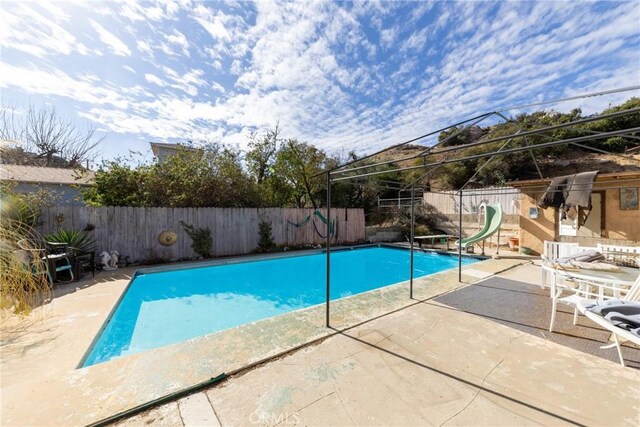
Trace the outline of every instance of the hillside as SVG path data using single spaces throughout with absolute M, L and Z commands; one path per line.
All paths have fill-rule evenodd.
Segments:
M 634 154 L 623 154 L 623 156 L 615 154 L 601 154 L 577 148 L 571 148 L 560 156 L 552 156 L 538 155 L 536 159 L 544 176 L 554 176 L 566 171 L 569 173 L 574 173 L 579 170 L 586 170 L 588 169 L 599 170 L 603 173 L 610 173 L 626 171 L 640 171 L 640 153 Z M 374 157 L 375 161 L 385 161 L 419 154 L 424 148 L 420 146 L 412 145 L 405 148 L 391 150 Z M 403 162 L 395 162 L 400 167 L 415 165 L 415 160 L 408 160 Z M 533 174 L 537 176 L 535 169 Z M 434 159 L 434 156 L 427 159 Z
M 538 135 L 530 135 L 524 143 L 531 146 L 542 174 L 545 178 L 590 170 L 598 170 L 602 173 L 640 171 L 640 150 L 632 150 L 634 154 L 624 152 L 628 149 L 640 145 L 639 139 L 618 137 L 584 143 L 616 154 L 603 154 L 573 146 L 560 146 L 547 149 L 535 149 L 536 144 L 549 141 L 549 139 Z M 528 151 L 494 157 L 485 167 L 486 158 L 475 159 L 441 166 L 430 176 L 428 181 L 434 188 L 449 189 L 458 188 L 474 175 L 478 169 L 482 168 L 475 180 L 477 185 L 498 185 L 511 181 L 539 178 L 539 174 Z M 565 114 L 542 111 L 518 116 L 511 122 L 485 127 L 474 127 L 452 136 L 458 129 L 454 128 L 440 134 L 439 139 L 447 147 L 466 144 L 484 139 L 488 139 L 513 134 L 518 129 L 534 129 L 575 120 L 582 118 L 581 111 L 577 109 Z M 579 128 L 562 128 L 549 133 L 551 137 L 557 140 L 586 135 L 585 132 L 603 132 L 640 126 L 640 113 L 613 119 L 604 119 L 588 123 Z M 423 151 L 426 147 L 414 144 L 397 148 L 381 153 L 368 161 L 372 163 L 410 157 Z M 455 153 L 428 156 L 427 163 L 497 150 L 505 143 L 501 141 L 481 147 L 468 148 Z M 640 107 L 640 98 L 631 98 L 623 104 L 606 109 L 601 113 L 606 113 Z M 418 178 L 422 173 L 421 169 L 397 174 L 395 179 L 403 181 Z M 404 167 L 422 164 L 421 159 L 412 159 L 394 163 L 394 167 Z M 511 146 L 521 146 L 521 140 Z

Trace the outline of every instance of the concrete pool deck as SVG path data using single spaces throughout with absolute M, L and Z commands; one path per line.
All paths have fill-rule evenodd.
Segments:
M 640 425 L 640 371 L 557 343 L 541 332 L 527 333 L 512 319 L 510 327 L 500 323 L 506 320 L 458 310 L 432 299 L 418 303 L 350 329 L 288 355 L 232 377 L 221 384 L 117 423 L 118 426 L 153 425 L 442 425 Z M 540 271 L 536 266 L 524 265 L 470 286 L 446 294 L 438 299 L 455 300 L 455 295 L 476 287 L 490 287 L 494 282 L 509 281 L 513 286 L 509 289 L 527 299 Z M 562 313 L 563 327 L 571 328 L 572 313 Z
M 110 273 L 105 272 L 82 282 L 56 286 L 53 302 L 35 310 L 34 315 L 38 320 L 3 326 L 0 372 L 1 425 L 83 425 L 98 421 L 119 412 L 209 379 L 223 373 L 232 373 L 245 367 L 335 333 L 324 326 L 324 306 L 317 306 L 157 349 L 113 360 L 86 368 L 77 369 L 78 364 L 126 287 L 135 270 L 130 268 Z M 332 302 L 332 324 L 336 329 L 344 328 L 414 303 L 409 299 L 407 282 Z M 415 280 L 415 298 L 427 299 L 459 287 L 456 270 L 450 270 Z M 463 282 L 469 283 L 521 263 L 516 260 L 488 260 L 464 267 Z

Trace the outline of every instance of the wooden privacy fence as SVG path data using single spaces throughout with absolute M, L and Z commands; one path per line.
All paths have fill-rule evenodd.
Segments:
M 520 193 L 518 189 L 511 187 L 489 187 L 487 188 L 463 190 L 463 214 L 474 214 L 478 212 L 478 208 L 484 201 L 491 204 L 500 203 L 504 214 L 509 215 L 519 215 L 519 201 Z M 459 214 L 459 197 L 457 191 L 447 191 L 446 194 L 425 192 L 423 198 L 425 203 L 433 206 L 441 213 L 448 215 Z
M 198 257 L 191 248 L 192 241 L 180 224 L 180 220 L 197 228 L 210 228 L 213 238 L 213 252 L 215 256 L 235 255 L 251 253 L 257 248 L 259 240 L 259 223 L 265 221 L 271 223 L 274 243 L 285 246 L 315 245 L 324 243 L 327 227 L 312 209 L 259 208 L 155 208 L 56 206 L 42 209 L 42 224 L 39 231 L 44 235 L 54 230 L 59 226 L 67 230 L 82 230 L 89 224 L 93 225 L 97 251 L 116 250 L 123 256 L 128 256 L 131 262 L 154 259 L 181 259 Z M 332 243 L 339 244 L 361 242 L 365 241 L 365 227 L 364 210 L 358 209 L 331 208 L 331 220 L 338 220 Z M 178 234 L 177 242 L 171 246 L 162 246 L 158 240 L 159 233 L 170 229 Z M 326 218 L 326 210 L 321 210 L 322 215 Z

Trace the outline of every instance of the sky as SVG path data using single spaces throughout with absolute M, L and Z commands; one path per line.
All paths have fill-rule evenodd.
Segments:
M 145 2 L 127 1 L 2 1 L 0 33 L 0 89 L 3 106 L 50 105 L 81 127 L 92 126 L 106 136 L 100 148 L 103 158 L 112 158 L 132 150 L 149 154 L 149 142 L 218 141 L 245 149 L 250 131 L 261 132 L 279 123 L 283 137 L 309 142 L 333 154 L 352 150 L 365 154 L 475 115 L 514 105 L 640 84 L 640 1 L 583 2 L 579 1 L 546 2 L 277 2 L 162 0 Z M 550 106 L 560 111 L 576 107 L 591 113 L 640 93 L 636 91 Z

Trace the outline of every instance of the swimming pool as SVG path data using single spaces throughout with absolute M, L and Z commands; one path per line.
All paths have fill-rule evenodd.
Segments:
M 84 361 L 83 367 L 106 361 L 116 357 L 128 355 L 182 341 L 325 302 L 326 253 L 317 253 L 263 260 L 253 260 L 213 266 L 189 268 L 151 273 L 137 273 Z M 409 279 L 409 250 L 385 247 L 368 247 L 331 252 L 331 300 L 372 290 Z M 414 277 L 420 277 L 457 266 L 457 258 L 453 256 L 415 251 L 414 256 Z M 469 264 L 479 260 L 465 257 L 462 264 Z

